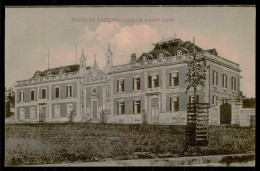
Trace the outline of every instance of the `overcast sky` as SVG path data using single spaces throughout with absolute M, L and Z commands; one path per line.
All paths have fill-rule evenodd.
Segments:
M 162 38 L 173 37 L 175 32 L 179 39 L 192 41 L 192 37 L 195 36 L 197 45 L 204 49 L 216 48 L 220 56 L 240 64 L 241 70 L 241 89 L 247 97 L 255 97 L 255 7 L 119 7 L 98 7 L 76 8 L 6 8 L 5 58 L 5 83 L 7 87 L 13 86 L 17 80 L 22 80 L 31 78 L 36 70 L 44 70 L 48 68 L 48 48 L 49 50 L 49 62 L 50 68 L 69 65 L 76 63 L 76 43 L 77 45 L 77 57 L 80 57 L 83 47 L 87 60 L 87 65 L 92 65 L 95 53 L 97 56 L 97 61 L 100 68 L 104 68 L 105 55 L 109 41 L 111 43 L 111 48 L 114 55 L 113 59 L 114 65 L 126 63 L 130 61 L 130 54 L 135 53 L 139 56 L 143 52 L 147 52 L 153 48 L 152 44 L 158 41 Z M 105 18 L 114 18 L 122 21 L 117 22 L 100 22 Z M 88 20 L 88 22 L 76 21 L 83 18 Z M 95 22 L 89 22 L 90 18 L 95 18 Z M 151 22 L 144 19 L 155 19 Z M 143 19 L 142 23 L 139 19 Z

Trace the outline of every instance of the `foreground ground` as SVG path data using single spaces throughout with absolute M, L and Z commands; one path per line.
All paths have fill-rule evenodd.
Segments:
M 62 124 L 10 124 L 6 125 L 5 152 L 5 165 L 9 166 L 35 164 L 46 164 L 68 162 L 102 161 L 106 159 L 111 160 L 124 160 L 144 158 L 161 158 L 170 157 L 191 156 L 246 153 L 255 150 L 255 129 L 243 128 L 231 126 L 209 126 L 209 142 L 208 146 L 196 147 L 185 146 L 185 126 L 163 126 L 141 125 L 108 125 L 96 124 L 74 123 L 72 124 L 64 123 Z

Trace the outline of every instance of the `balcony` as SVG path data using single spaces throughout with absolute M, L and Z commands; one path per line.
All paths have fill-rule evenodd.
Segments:
M 152 88 L 148 88 L 145 90 L 146 94 L 159 94 L 161 92 L 161 88 L 159 87 L 156 87 Z

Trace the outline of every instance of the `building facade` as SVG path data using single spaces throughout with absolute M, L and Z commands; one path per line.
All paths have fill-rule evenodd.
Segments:
M 186 79 L 187 65 L 185 62 L 191 54 L 196 53 L 197 58 L 205 57 L 208 67 L 206 83 L 205 87 L 199 87 L 197 99 L 200 102 L 210 103 L 212 106 L 216 106 L 218 100 L 234 100 L 238 98 L 240 89 L 240 65 L 219 56 L 216 49 L 204 50 L 188 41 L 183 41 L 175 37 L 161 40 L 154 44 L 154 49 L 148 52 L 144 52 L 141 56 L 137 57 L 134 53 L 130 56 L 130 62 L 126 64 L 113 66 L 113 54 L 109 45 L 105 56 L 106 64 L 103 70 L 100 69 L 95 58 L 93 66 L 86 66 L 86 58 L 83 51 L 78 65 L 73 65 L 44 70 L 46 71 L 37 71 L 31 79 L 16 82 L 16 119 L 22 121 L 63 122 L 67 121 L 82 122 L 96 122 L 138 124 L 136 123 L 159 124 L 185 124 L 187 103 L 194 100 L 192 88 L 186 93 Z

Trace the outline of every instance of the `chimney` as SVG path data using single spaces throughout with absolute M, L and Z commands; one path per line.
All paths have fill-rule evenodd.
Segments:
M 135 61 L 136 59 L 136 54 L 134 53 L 132 54 L 131 55 L 131 62 Z

